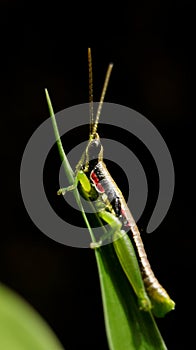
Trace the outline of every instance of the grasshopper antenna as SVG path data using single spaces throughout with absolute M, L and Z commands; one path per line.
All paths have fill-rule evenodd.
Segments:
M 89 104 L 90 124 L 90 130 L 89 141 L 88 145 L 94 138 L 95 139 L 97 133 L 97 129 L 101 112 L 103 104 L 103 103 L 107 89 L 110 77 L 113 66 L 113 63 L 109 64 L 106 74 L 100 100 L 97 111 L 96 116 L 94 122 L 93 98 L 93 80 L 92 65 L 92 61 L 91 50 L 92 49 L 88 48 L 88 58 L 89 78 Z M 89 161 L 88 149 L 87 145 L 87 148 L 76 166 L 76 173 L 85 163 L 85 169 L 89 168 L 88 167 Z
M 98 107 L 96 116 L 95 121 L 93 124 L 91 135 L 90 134 L 90 139 L 93 139 L 95 137 L 97 130 L 98 125 L 101 112 L 104 100 L 108 85 L 111 74 L 112 69 L 113 67 L 113 63 L 109 64 L 106 74 L 104 83 L 101 95 L 100 101 Z
M 92 65 L 92 61 L 91 48 L 88 48 L 88 59 L 89 77 L 89 106 L 90 124 L 90 138 L 93 130 L 94 119 L 93 102 L 93 78 Z

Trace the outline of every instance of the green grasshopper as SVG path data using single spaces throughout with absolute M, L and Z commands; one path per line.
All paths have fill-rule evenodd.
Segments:
M 156 278 L 149 264 L 139 230 L 120 190 L 107 169 L 103 159 L 103 148 L 97 131 L 100 116 L 104 99 L 113 65 L 109 64 L 97 112 L 94 121 L 93 112 L 93 87 L 92 64 L 91 50 L 88 48 L 89 82 L 90 123 L 90 134 L 87 146 L 81 158 L 76 167 L 72 185 L 66 188 L 62 188 L 58 191 L 58 195 L 64 195 L 68 191 L 74 190 L 78 189 L 80 193 L 93 207 L 98 218 L 103 228 L 104 233 L 99 242 L 91 242 L 91 248 L 98 249 L 103 243 L 103 241 L 112 239 L 112 243 L 119 261 L 138 299 L 139 308 L 144 311 L 152 311 L 155 316 L 162 317 L 168 312 L 174 309 L 175 305 L 174 301 L 170 298 L 166 291 L 160 284 Z M 54 120 L 54 116 L 48 93 L 46 92 L 47 98 L 51 116 Z M 131 239 L 124 230 L 130 229 Z M 88 223 L 86 216 L 84 220 Z

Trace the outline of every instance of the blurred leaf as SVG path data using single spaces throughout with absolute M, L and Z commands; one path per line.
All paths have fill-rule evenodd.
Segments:
M 25 301 L 14 292 L 9 289 L 1 284 L 0 285 L 0 349 L 5 350 L 63 350 L 63 348 L 59 341 L 53 332 L 50 328 L 37 312 Z

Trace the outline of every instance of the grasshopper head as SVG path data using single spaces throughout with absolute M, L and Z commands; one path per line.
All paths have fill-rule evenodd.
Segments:
M 96 133 L 94 137 L 91 139 L 90 139 L 86 150 L 86 154 L 88 159 L 88 161 L 95 160 L 99 161 L 102 160 L 103 156 L 103 147 L 100 140 L 99 135 Z
M 84 164 L 83 169 L 86 172 L 95 166 L 98 162 L 103 160 L 103 147 L 100 140 L 99 136 L 96 132 L 95 135 L 89 140 L 85 153 L 85 162 L 82 164 Z M 89 168 L 89 162 L 90 164 L 90 169 Z
M 88 157 L 89 161 L 92 160 L 97 159 L 99 160 L 101 155 L 103 151 L 103 148 L 101 144 L 100 139 L 97 133 L 96 135 L 93 139 L 89 141 L 86 152 L 88 153 Z

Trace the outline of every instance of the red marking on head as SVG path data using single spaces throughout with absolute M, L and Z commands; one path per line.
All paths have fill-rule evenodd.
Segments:
M 99 182 L 96 187 L 98 191 L 98 192 L 102 193 L 106 192 L 105 191 L 103 187 Z
M 99 180 L 95 173 L 92 171 L 90 175 L 90 177 L 94 184 L 97 185 L 99 182 Z
M 99 180 L 96 174 L 92 171 L 90 175 L 90 177 L 96 188 L 98 192 L 102 193 L 106 192 L 105 191 L 103 187 L 99 181 Z

